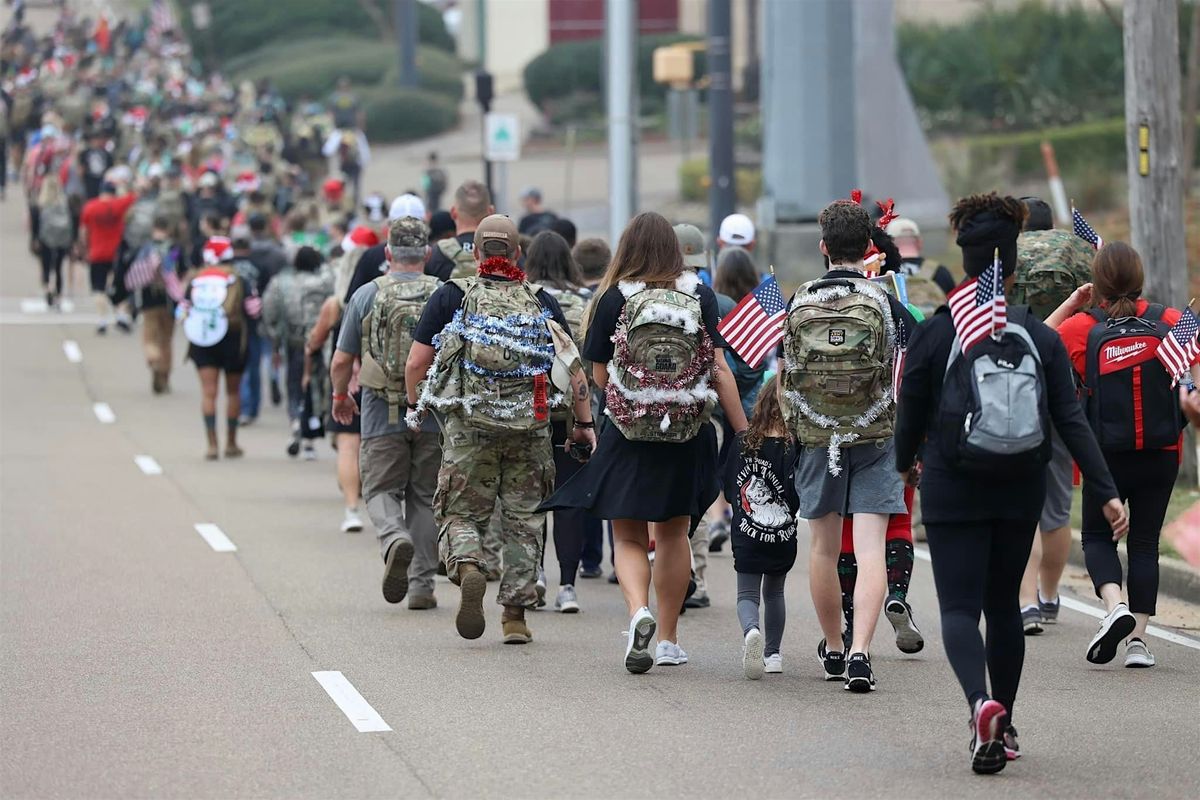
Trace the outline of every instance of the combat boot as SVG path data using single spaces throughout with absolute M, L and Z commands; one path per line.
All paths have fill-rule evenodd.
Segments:
M 475 564 L 461 562 L 458 566 L 458 575 L 461 594 L 460 606 L 456 618 L 456 628 L 461 637 L 467 639 L 476 639 L 483 635 L 486 626 L 482 605 L 487 583 L 486 577 Z
M 526 623 L 524 616 L 525 608 L 516 606 L 505 606 L 502 619 L 503 644 L 526 644 L 532 641 L 532 633 Z

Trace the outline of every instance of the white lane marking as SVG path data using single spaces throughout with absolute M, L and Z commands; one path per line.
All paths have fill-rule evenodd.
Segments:
M 151 456 L 147 455 L 136 455 L 134 458 L 135 463 L 144 474 L 149 475 L 161 475 L 163 472 L 161 465 Z
M 210 523 L 196 523 L 194 528 L 216 552 L 234 552 L 238 549 L 236 546 L 217 525 Z
M 1200 650 L 1200 641 L 1154 625 L 1148 625 L 1146 633 L 1158 638 L 1193 649 Z M 1070 609 L 1098 619 L 1102 619 L 1107 615 L 1101 608 L 1064 596 L 1060 596 L 1061 605 Z M 914 547 L 914 555 L 921 560 L 931 561 L 929 552 L 927 548 Z
M 116 418 L 115 414 L 111 408 L 107 403 L 99 402 L 93 404 L 93 411 L 98 420 L 104 424 L 111 424 L 115 422 Z
M 83 359 L 81 348 L 75 340 L 65 340 L 62 346 L 64 354 L 67 359 L 70 363 L 80 363 Z
M 44 298 L 24 298 L 20 300 L 20 309 L 23 314 L 42 314 L 48 312 L 48 306 Z
M 359 732 L 388 732 L 392 729 L 344 676 L 341 671 L 313 671 L 312 675 Z

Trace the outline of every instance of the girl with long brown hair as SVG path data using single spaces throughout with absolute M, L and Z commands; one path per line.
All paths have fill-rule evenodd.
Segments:
M 1144 270 L 1138 251 L 1123 242 L 1110 242 L 1097 253 L 1092 266 L 1093 282 L 1080 287 L 1045 322 L 1058 330 L 1079 380 L 1083 383 L 1087 415 L 1117 486 L 1119 499 L 1129 505 L 1128 574 L 1124 575 L 1117 553 L 1118 539 L 1099 509 L 1094 485 L 1085 479 L 1083 489 L 1083 545 L 1086 564 L 1097 594 L 1103 601 L 1108 612 L 1085 655 L 1091 663 L 1109 663 L 1125 639 L 1125 667 L 1152 667 L 1156 661 L 1145 642 L 1146 626 L 1155 612 L 1158 586 L 1158 544 L 1164 518 L 1178 472 L 1180 436 L 1183 423 L 1173 382 L 1183 376 L 1170 374 L 1155 356 L 1159 342 L 1180 319 L 1181 311 L 1143 299 Z M 1189 370 L 1194 379 L 1200 379 L 1200 368 L 1194 362 Z M 1123 578 L 1127 579 L 1127 603 L 1122 593 Z
M 677 623 L 689 582 L 691 563 L 689 536 L 692 520 L 699 520 L 718 495 L 716 435 L 706 418 L 718 400 L 735 432 L 747 428 L 735 383 L 724 358 L 725 343 L 717 331 L 718 316 L 716 296 L 684 267 L 682 253 L 671 223 L 655 212 L 635 216 L 623 233 L 614 258 L 585 317 L 586 338 L 582 356 L 593 363 L 593 379 L 606 393 L 606 419 L 596 451 L 587 465 L 544 504 L 543 509 L 584 508 L 598 518 L 612 520 L 616 569 L 631 618 L 624 662 L 629 672 L 642 673 L 654 666 L 686 664 L 688 655 L 679 645 Z M 648 611 L 651 574 L 648 550 L 651 535 L 657 548 L 653 575 L 659 618 Z M 659 643 L 654 653 L 648 649 L 657 631 Z

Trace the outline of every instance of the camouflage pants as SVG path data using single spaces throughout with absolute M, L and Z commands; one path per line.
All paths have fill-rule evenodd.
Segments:
M 535 510 L 552 490 L 555 471 L 550 443 L 550 428 L 528 433 L 498 434 L 473 430 L 450 418 L 444 429 L 442 462 L 434 502 L 434 514 L 439 527 L 439 551 L 452 581 L 456 582 L 459 563 L 471 563 L 486 571 L 488 565 L 483 542 L 493 515 L 498 510 L 501 522 L 501 550 L 502 574 L 497 600 L 502 605 L 535 608 L 536 602 L 535 580 L 541 555 L 544 514 Z

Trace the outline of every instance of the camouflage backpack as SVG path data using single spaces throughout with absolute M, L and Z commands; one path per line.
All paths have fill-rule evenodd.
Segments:
M 177 188 L 163 188 L 159 193 L 156 200 L 155 215 L 165 217 L 171 225 L 172 233 L 178 233 L 177 228 L 184 218 L 186 211 L 186 203 L 182 191 Z
M 126 213 L 122 239 L 131 250 L 135 251 L 150 240 L 153 230 L 153 225 L 157 210 L 157 200 L 153 197 L 139 197 Z
M 549 373 L 556 353 L 548 324 L 549 316 L 535 296 L 540 287 L 523 282 L 493 280 L 475 277 L 450 281 L 464 291 L 463 304 L 435 342 L 438 348 L 433 379 L 425 384 L 421 402 L 443 411 L 453 411 L 469 426 L 489 432 L 524 432 L 543 428 L 550 424 L 549 410 L 567 400 L 552 387 Z
M 814 280 L 802 286 L 790 302 L 784 329 L 784 363 L 782 369 L 783 413 L 790 429 L 804 446 L 837 448 L 891 437 L 894 417 L 890 369 L 894 360 L 895 327 L 886 293 L 866 279 L 837 279 Z M 831 470 L 836 470 L 836 459 L 831 459 Z
M 1067 231 L 1052 229 L 1039 231 L 1028 231 L 1021 234 L 1017 241 L 1017 264 L 1013 287 L 1008 299 L 1013 305 L 1028 305 L 1036 318 L 1045 319 L 1067 299 L 1075 289 L 1091 280 L 1091 266 L 1095 253 L 1091 246 L 1082 239 Z
M 454 237 L 437 241 L 437 246 L 444 256 L 451 260 L 455 264 L 450 279 L 465 278 L 476 276 L 477 266 L 472 252 L 467 250 Z
M 557 300 L 570 329 L 571 337 L 582 354 L 584 343 L 583 317 L 593 294 L 589 289 L 583 288 L 571 290 L 562 290 L 544 287 L 545 291 L 550 294 Z M 553 420 L 557 422 L 571 421 L 573 417 L 571 405 L 567 403 L 566 407 L 556 410 L 553 415 Z M 581 360 L 585 376 L 590 376 L 590 363 Z
M 698 277 L 693 273 L 685 273 L 673 288 L 648 288 L 643 284 L 619 284 L 626 299 L 613 339 L 615 346 L 613 359 L 609 366 L 609 382 L 606 388 L 606 412 L 627 440 L 676 443 L 691 440 L 708 420 L 717 402 L 717 396 L 711 385 L 714 367 L 713 344 L 704 326 L 699 298 L 695 293 Z
M 283 322 L 288 343 L 296 348 L 302 346 L 309 332 L 319 316 L 321 307 L 327 298 L 333 294 L 333 273 L 325 266 L 314 272 L 295 271 L 284 297 Z
M 406 402 L 405 364 L 414 341 L 413 336 L 418 321 L 427 301 L 441 283 L 435 277 L 422 275 L 413 279 L 403 280 L 385 275 L 374 280 L 377 289 L 370 311 L 362 321 L 361 364 L 359 379 L 362 385 L 384 394 L 388 404 L 388 423 L 393 424 L 399 423 L 399 410 Z
M 905 285 L 908 303 L 917 308 L 927 318 L 932 317 L 940 307 L 946 304 L 947 300 L 946 294 L 938 284 L 934 281 L 933 276 L 939 266 L 936 262 L 926 260 L 918 271 L 905 275 Z

